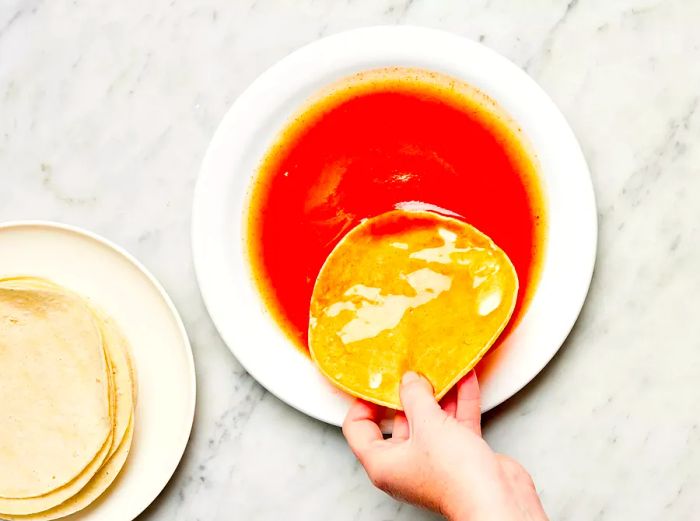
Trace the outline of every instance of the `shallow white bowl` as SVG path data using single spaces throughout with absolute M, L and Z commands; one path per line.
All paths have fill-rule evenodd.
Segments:
M 481 44 L 445 32 L 415 27 L 374 27 L 345 32 L 316 41 L 287 56 L 257 78 L 235 102 L 219 126 L 205 156 L 196 190 L 193 214 L 193 249 L 197 277 L 208 311 L 227 345 L 250 374 L 277 397 L 314 418 L 336 425 L 342 424 L 350 399 L 325 381 L 309 359 L 294 347 L 268 313 L 252 281 L 244 247 L 244 214 L 247 189 L 265 152 L 292 113 L 319 88 L 358 71 L 387 66 L 423 67 L 462 79 L 494 98 L 521 126 L 537 153 L 548 207 L 548 237 L 542 277 L 524 317 L 503 345 L 480 366 L 483 411 L 502 403 L 528 383 L 552 358 L 570 331 L 580 311 L 589 286 L 594 263 L 597 231 L 595 202 L 589 171 L 575 136 L 554 103 L 530 77 L 511 62 Z
M 160 284 L 136 259 L 114 244 L 90 232 L 71 226 L 44 221 L 0 222 L 0 278 L 16 276 L 35 276 L 49 279 L 78 293 L 103 310 L 117 322 L 130 344 L 137 382 L 134 436 L 130 453 L 124 467 L 116 480 L 101 497 L 86 509 L 63 519 L 67 521 L 122 521 L 134 519 L 156 498 L 171 477 L 180 460 L 190 435 L 194 414 L 196 386 L 192 352 L 183 324 L 171 301 Z

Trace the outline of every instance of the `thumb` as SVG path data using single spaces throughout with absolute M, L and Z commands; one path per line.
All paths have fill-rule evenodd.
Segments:
M 400 394 L 402 405 L 412 433 L 416 425 L 424 421 L 443 412 L 433 395 L 433 390 L 431 384 L 422 376 L 414 372 L 410 371 L 405 373 L 401 381 Z

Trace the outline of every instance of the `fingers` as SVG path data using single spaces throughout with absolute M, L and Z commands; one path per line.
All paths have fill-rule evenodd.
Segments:
M 481 420 L 480 397 L 480 390 L 475 371 L 472 370 L 457 384 L 457 398 L 456 419 L 462 424 L 469 428 L 478 435 L 481 436 Z
M 392 479 L 396 475 L 398 466 L 406 458 L 394 452 L 400 445 L 392 446 L 390 442 L 384 440 L 378 424 L 382 417 L 383 408 L 357 399 L 350 408 L 343 424 L 343 433 L 349 445 L 367 473 L 373 484 L 383 490 L 390 492 Z M 403 429 L 401 425 L 401 418 L 406 422 L 404 414 L 399 412 L 399 432 Z M 408 427 L 406 423 L 405 432 L 408 433 Z
M 457 405 L 457 395 L 456 388 L 453 388 L 447 393 L 441 401 L 440 405 L 445 413 L 454 418 L 456 417 Z
M 433 390 L 431 384 L 423 377 L 414 372 L 409 371 L 403 375 L 400 390 L 400 397 L 405 414 L 408 421 L 411 433 L 415 433 L 415 427 L 421 422 L 428 421 L 430 418 L 443 413 L 433 395 Z
M 365 455 L 375 441 L 383 441 L 383 435 L 378 425 L 381 415 L 381 407 L 360 400 L 356 400 L 350 408 L 346 416 L 342 429 L 345 437 L 353 453 L 363 462 Z
M 397 411 L 394 418 L 392 433 L 392 439 L 399 441 L 404 441 L 408 439 L 410 434 L 409 425 L 405 415 L 402 411 Z

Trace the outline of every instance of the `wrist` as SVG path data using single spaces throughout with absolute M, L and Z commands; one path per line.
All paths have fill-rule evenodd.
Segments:
M 444 489 L 440 512 L 450 521 L 470 521 L 477 520 L 480 518 L 476 517 L 477 512 L 477 503 L 478 499 L 473 490 L 457 481 L 448 484 Z
M 515 521 L 520 519 L 519 515 L 513 511 L 513 505 L 507 492 L 499 487 L 495 490 L 490 487 L 471 487 L 458 486 L 446 490 L 441 507 L 441 513 L 450 521 Z

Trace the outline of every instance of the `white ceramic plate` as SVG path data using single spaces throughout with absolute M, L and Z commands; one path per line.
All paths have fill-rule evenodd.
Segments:
M 69 226 L 47 222 L 11 222 L 0 225 L 0 277 L 27 275 L 47 278 L 86 297 L 115 319 L 130 342 L 132 357 L 138 382 L 135 431 L 131 450 L 125 466 L 117 479 L 102 497 L 87 509 L 63 519 L 74 521 L 126 521 L 134 519 L 156 498 L 170 478 L 180 460 L 189 437 L 193 420 L 195 400 L 195 374 L 191 348 L 182 322 L 170 299 L 160 285 L 137 260 L 115 245 L 91 233 Z
M 558 350 L 575 322 L 587 293 L 594 263 L 597 232 L 595 201 L 589 171 L 575 136 L 554 103 L 528 75 L 505 58 L 475 42 L 445 32 L 415 27 L 374 27 L 345 32 L 314 42 L 287 56 L 257 78 L 228 111 L 215 134 L 203 162 L 195 195 L 193 218 L 193 248 L 196 271 L 205 303 L 224 341 L 251 375 L 280 399 L 311 416 L 332 424 L 341 425 L 350 400 L 325 381 L 308 358 L 295 349 L 267 312 L 252 281 L 244 249 L 244 210 L 247 188 L 264 153 L 292 113 L 319 88 L 358 71 L 387 66 L 412 66 L 438 71 L 465 80 L 494 98 L 520 125 L 532 143 L 539 158 L 548 207 L 549 227 L 543 274 L 526 314 L 510 337 L 480 368 L 484 411 L 494 407 L 516 393 L 540 371 Z

